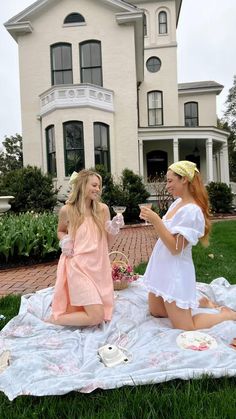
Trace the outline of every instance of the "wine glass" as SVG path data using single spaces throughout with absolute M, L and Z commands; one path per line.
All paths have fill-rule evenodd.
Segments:
M 126 206 L 112 206 L 113 211 L 119 216 L 123 215 L 121 214 L 125 212 L 126 208 Z
M 152 207 L 152 203 L 140 203 L 142 204 L 138 204 L 141 211 L 142 206 L 143 207 L 151 208 Z M 146 219 L 144 225 L 149 225 L 148 221 Z

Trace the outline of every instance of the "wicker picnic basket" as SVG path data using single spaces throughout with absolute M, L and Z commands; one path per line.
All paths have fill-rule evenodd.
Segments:
M 115 266 L 126 268 L 129 264 L 129 261 L 126 255 L 123 253 L 119 251 L 113 251 L 109 253 L 109 256 L 116 256 L 111 260 L 111 264 L 112 268 Z M 129 284 L 129 282 L 126 277 L 125 279 L 125 273 L 122 277 L 122 273 L 118 274 L 120 275 L 120 279 L 117 280 L 112 273 L 112 275 L 114 290 L 121 290 L 127 288 Z

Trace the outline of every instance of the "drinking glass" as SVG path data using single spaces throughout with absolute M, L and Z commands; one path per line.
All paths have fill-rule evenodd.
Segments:
M 142 207 L 146 207 L 151 208 L 152 207 L 152 203 L 143 203 L 139 204 L 140 211 Z M 146 219 L 144 225 L 149 225 L 148 221 Z
M 113 211 L 119 216 L 123 213 L 125 212 L 126 208 L 126 206 L 112 206 Z

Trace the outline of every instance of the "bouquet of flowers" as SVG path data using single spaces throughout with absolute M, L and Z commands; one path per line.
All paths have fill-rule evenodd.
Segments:
M 116 253 L 120 253 L 126 258 L 125 262 L 121 260 L 114 260 L 112 263 L 112 276 L 114 288 L 116 290 L 120 290 L 128 287 L 129 283 L 130 283 L 138 279 L 138 275 L 134 273 L 132 266 L 129 264 L 128 260 L 125 255 L 120 252 L 112 252 L 109 254 Z

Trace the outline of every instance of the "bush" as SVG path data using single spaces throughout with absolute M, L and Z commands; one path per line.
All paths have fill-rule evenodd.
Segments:
M 208 192 L 210 203 L 211 209 L 213 213 L 227 213 L 232 212 L 232 208 L 233 196 L 231 189 L 232 188 L 225 183 L 217 182 L 212 182 L 206 187 Z
M 9 172 L 0 176 L 0 195 L 12 195 L 16 198 L 12 202 L 11 210 L 16 213 L 29 211 L 40 212 L 47 210 L 52 211 L 57 201 L 56 196 L 57 192 L 54 188 L 51 176 L 42 173 L 40 168 L 28 166 L 27 167 Z
M 126 210 L 124 214 L 124 218 L 126 222 L 140 221 L 139 216 L 140 210 L 138 204 L 145 202 L 150 195 L 146 189 L 141 177 L 128 169 L 124 169 L 121 177 L 118 182 L 115 183 L 113 178 L 111 174 L 105 170 L 103 166 L 97 165 L 95 169 L 103 178 L 103 184 L 102 199 L 109 207 L 113 216 L 114 214 L 111 206 L 118 205 L 126 206 Z

